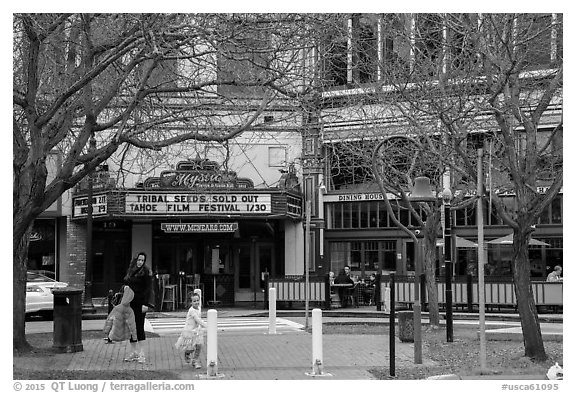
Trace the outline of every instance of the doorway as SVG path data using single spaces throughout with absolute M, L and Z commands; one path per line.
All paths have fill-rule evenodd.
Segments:
M 275 274 L 275 269 L 276 263 L 274 243 L 268 243 L 252 242 L 238 245 L 234 266 L 235 266 L 235 301 L 240 302 L 245 302 L 249 301 L 253 302 L 264 301 L 265 282 L 263 273 Z
M 106 232 L 100 231 L 94 231 L 93 246 L 92 288 L 92 296 L 97 297 L 103 297 L 107 296 L 109 290 L 118 291 L 122 285 L 124 276 L 128 268 L 131 259 L 130 236 L 128 232 L 122 231 L 114 231 L 110 230 Z
M 155 273 L 164 274 L 169 274 L 174 277 L 183 272 L 188 275 L 202 272 L 202 262 L 197 253 L 197 247 L 193 241 L 182 239 L 163 239 L 154 243 L 153 252 L 153 269 Z

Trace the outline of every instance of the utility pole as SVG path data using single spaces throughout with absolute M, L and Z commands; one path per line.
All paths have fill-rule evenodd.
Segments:
M 486 350 L 485 317 L 485 295 L 484 272 L 484 262 L 485 258 L 484 247 L 484 226 L 483 203 L 482 195 L 483 189 L 483 171 L 482 169 L 483 149 L 479 148 L 477 151 L 477 217 L 478 235 L 478 276 L 479 298 L 479 318 L 480 340 L 480 370 L 486 370 Z
M 90 171 L 88 175 L 87 200 L 86 240 L 86 255 L 85 278 L 85 282 L 84 299 L 82 307 L 83 312 L 88 313 L 92 313 L 96 311 L 92 301 L 93 251 L 93 179 L 94 171 Z M 88 150 L 90 154 L 94 152 L 96 147 L 96 141 L 93 133 L 92 132 L 89 142 L 89 148 Z
M 446 336 L 447 342 L 453 342 L 453 328 L 452 281 L 452 231 L 451 208 L 451 204 L 452 194 L 449 188 L 446 188 L 443 193 L 444 211 L 444 245 L 445 277 L 446 315 Z

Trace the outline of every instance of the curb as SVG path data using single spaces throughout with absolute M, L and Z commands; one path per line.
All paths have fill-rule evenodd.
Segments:
M 390 314 L 382 311 L 339 311 L 323 310 L 323 317 L 362 318 L 383 319 L 382 323 L 388 323 Z M 186 315 L 186 310 L 173 312 L 153 311 L 147 313 L 147 318 L 172 318 Z M 493 314 L 487 313 L 486 317 L 494 321 L 511 321 L 520 322 L 519 314 Z M 252 311 L 248 310 L 239 309 L 233 316 L 240 317 L 269 317 L 268 311 L 256 310 Z M 276 310 L 276 317 L 305 317 L 305 310 Z M 547 323 L 563 323 L 563 316 L 539 314 L 539 321 Z M 108 314 L 99 310 L 95 313 L 82 313 L 82 320 L 91 320 L 106 319 Z M 453 320 L 478 320 L 478 314 L 472 314 L 458 313 L 453 315 Z M 428 316 L 428 312 L 422 312 L 423 319 Z M 445 314 L 441 314 L 441 318 L 445 320 Z M 381 322 L 371 321 L 375 324 Z M 401 312 L 407 310 L 397 310 Z

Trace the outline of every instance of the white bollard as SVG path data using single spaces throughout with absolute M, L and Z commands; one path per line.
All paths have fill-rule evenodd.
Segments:
M 201 314 L 202 304 L 202 290 L 198 288 L 193 290 L 194 294 L 198 294 L 199 298 L 200 298 L 199 311 Z
M 322 374 L 323 372 L 322 333 L 322 310 L 317 308 L 312 310 L 312 338 L 313 344 L 312 346 L 313 374 Z
M 218 375 L 217 344 L 217 311 L 213 309 L 207 311 L 207 376 L 210 377 L 215 377 Z
M 384 290 L 384 303 L 383 301 L 384 309 L 384 313 L 390 313 L 390 288 L 388 287 L 387 286 Z
M 276 288 L 269 288 L 269 334 L 276 334 Z
M 306 375 L 313 376 L 333 376 L 328 373 L 324 373 L 324 369 L 322 347 L 322 310 L 317 308 L 312 310 L 312 373 L 306 373 Z

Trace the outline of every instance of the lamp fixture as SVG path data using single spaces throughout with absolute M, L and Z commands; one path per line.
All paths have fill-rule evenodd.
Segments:
M 423 176 L 420 177 L 415 178 L 413 190 L 409 196 L 409 200 L 412 202 L 431 202 L 437 200 L 433 193 L 430 184 L 430 178 Z

